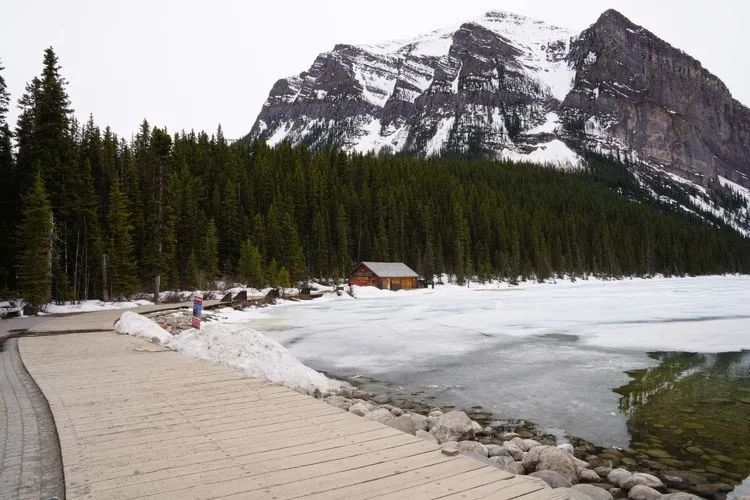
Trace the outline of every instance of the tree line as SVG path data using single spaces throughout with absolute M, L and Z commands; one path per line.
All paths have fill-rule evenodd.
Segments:
M 637 183 L 623 163 L 590 154 L 587 169 L 567 173 L 535 165 L 455 157 L 423 159 L 408 156 L 348 154 L 334 147 L 318 151 L 283 143 L 272 148 L 260 142 L 230 144 L 221 133 L 170 132 L 144 121 L 130 141 L 96 125 L 92 117 L 85 124 L 75 121 L 57 58 L 52 49 L 45 50 L 42 74 L 27 84 L 14 132 L 5 120 L 10 100 L 0 72 L 0 203 L 3 240 L 0 244 L 0 289 L 5 296 L 17 291 L 34 304 L 67 300 L 127 297 L 138 291 L 211 288 L 219 278 L 259 287 L 270 285 L 287 286 L 306 279 L 344 278 L 359 260 L 404 261 L 426 278 L 446 272 L 462 283 L 468 279 L 542 280 L 554 277 L 684 275 L 750 272 L 750 241 L 715 220 L 711 225 L 700 217 L 659 205 L 647 193 L 638 194 Z

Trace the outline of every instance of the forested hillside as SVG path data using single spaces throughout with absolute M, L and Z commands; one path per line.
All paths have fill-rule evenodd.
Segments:
M 0 80 L 0 202 L 2 230 L 0 284 L 3 296 L 17 291 L 40 304 L 51 297 L 56 300 L 127 296 L 139 290 L 205 288 L 221 277 L 255 286 L 284 284 L 309 278 L 345 277 L 358 260 L 404 260 L 425 277 L 446 271 L 458 278 L 542 279 L 560 275 L 642 276 L 750 272 L 750 240 L 721 225 L 653 202 L 622 164 L 592 155 L 587 169 L 570 173 L 538 166 L 456 158 L 418 159 L 407 156 L 353 156 L 334 149 L 313 152 L 283 143 L 272 149 L 261 143 L 229 145 L 219 128 L 214 134 L 188 132 L 172 133 L 144 122 L 131 141 L 119 138 L 107 128 L 101 129 L 91 119 L 83 125 L 74 121 L 55 54 L 47 49 L 42 74 L 30 82 L 19 102 L 21 114 L 13 134 L 5 121 L 8 96 Z

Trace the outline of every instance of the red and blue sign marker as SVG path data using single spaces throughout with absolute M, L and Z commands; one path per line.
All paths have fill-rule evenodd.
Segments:
M 193 305 L 192 326 L 197 329 L 200 329 L 201 322 L 202 318 L 202 304 L 203 300 L 202 296 L 194 296 Z

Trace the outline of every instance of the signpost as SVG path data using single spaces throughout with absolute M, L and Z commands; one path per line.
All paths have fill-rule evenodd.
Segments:
M 193 305 L 192 326 L 197 329 L 200 329 L 201 322 L 202 316 L 202 305 L 203 299 L 201 295 L 196 295 L 193 301 Z

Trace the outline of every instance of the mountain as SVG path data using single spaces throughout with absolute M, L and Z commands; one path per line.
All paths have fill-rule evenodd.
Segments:
M 665 196 L 689 211 L 708 212 L 734 226 L 749 229 L 750 193 L 741 186 L 750 187 L 750 110 L 734 99 L 724 84 L 694 59 L 611 9 L 580 34 L 512 13 L 493 11 L 478 19 L 411 39 L 375 45 L 336 45 L 331 52 L 320 54 L 306 72 L 277 81 L 245 141 L 261 139 L 272 145 L 284 140 L 316 147 L 333 144 L 355 152 L 404 152 L 418 155 L 459 154 L 468 157 L 503 158 L 564 166 L 580 166 L 587 150 L 618 158 L 633 166 L 640 181 L 656 196 Z M 722 203 L 722 198 L 737 198 L 731 203 Z

